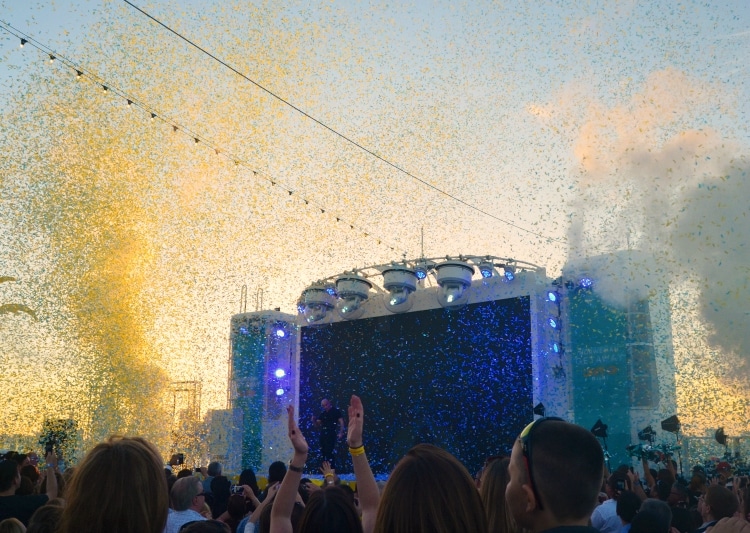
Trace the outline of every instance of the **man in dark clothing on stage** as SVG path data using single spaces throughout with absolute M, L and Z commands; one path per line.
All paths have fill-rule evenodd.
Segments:
M 337 441 L 343 438 L 344 432 L 344 421 L 341 411 L 333 406 L 331 402 L 327 399 L 322 399 L 321 404 L 323 411 L 317 417 L 313 416 L 313 424 L 321 431 L 319 436 L 322 460 L 330 463 L 331 468 L 335 470 L 335 448 Z
M 596 529 L 589 526 L 590 517 L 597 503 L 603 476 L 604 458 L 601 446 L 591 432 L 581 427 L 558 419 L 541 418 L 526 427 L 513 446 L 509 468 L 509 482 L 506 489 L 506 503 L 519 528 L 534 533 L 599 533 Z

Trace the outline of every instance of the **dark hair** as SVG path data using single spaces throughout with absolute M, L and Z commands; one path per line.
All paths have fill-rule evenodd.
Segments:
M 30 479 L 33 484 L 36 484 L 39 480 L 41 476 L 39 471 L 37 467 L 33 465 L 29 464 L 21 467 L 20 471 L 21 475 L 26 477 Z
M 217 520 L 200 520 L 198 521 L 188 522 L 181 527 L 179 531 L 181 533 L 233 533 L 229 525 Z
M 250 487 L 257 498 L 260 494 L 260 490 L 258 486 L 256 474 L 252 469 L 249 468 L 244 470 L 240 473 L 239 480 L 239 485 L 246 485 Z
M 362 532 L 362 525 L 356 509 L 353 504 L 353 498 L 340 487 L 336 486 L 330 486 L 322 490 L 314 492 L 310 497 L 301 519 L 298 532 L 303 533 L 315 533 L 319 532 L 334 533 L 353 533 Z
M 7 460 L 0 461 L 0 492 L 6 491 L 12 487 L 17 475 L 19 475 L 19 470 L 18 463 L 13 460 Z
M 66 500 L 59 533 L 80 533 L 108 531 L 148 533 L 161 533 L 165 527 L 169 505 L 162 457 L 151 443 L 141 437 L 110 437 L 107 441 L 100 443 L 91 450 L 77 467 L 66 492 Z
M 281 482 L 286 474 L 287 468 L 285 463 L 281 461 L 277 461 L 272 463 L 269 467 L 268 474 L 268 485 L 269 485 L 275 482 Z
M 621 492 L 617 500 L 616 507 L 616 513 L 624 523 L 630 523 L 635 515 L 641 507 L 641 498 L 633 492 L 625 490 Z
M 532 457 L 530 461 L 533 465 L 534 477 L 541 500 L 558 520 L 579 520 L 590 516 L 597 503 L 602 481 L 604 465 L 604 457 L 602 447 L 592 433 L 580 426 L 559 420 L 550 420 L 538 424 L 533 434 Z
M 452 455 L 445 450 L 429 444 L 419 444 L 407 452 L 394 468 L 384 490 L 378 509 L 374 531 L 378 533 L 437 532 L 474 532 L 487 530 L 487 522 L 482 502 L 473 480 L 466 468 Z
M 711 515 L 715 521 L 727 517 L 732 517 L 739 507 L 739 502 L 737 496 L 729 489 L 720 485 L 712 485 L 707 488 L 705 496 L 704 504 L 710 507 Z

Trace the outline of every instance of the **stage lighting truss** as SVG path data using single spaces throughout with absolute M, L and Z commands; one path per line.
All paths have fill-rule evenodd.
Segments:
M 298 302 L 298 311 L 307 324 L 326 322 L 334 308 L 339 317 L 348 320 L 360 318 L 374 301 L 381 301 L 387 310 L 394 313 L 404 313 L 412 308 L 416 291 L 437 285 L 437 296 L 439 303 L 447 309 L 458 309 L 470 300 L 472 281 L 501 277 L 504 282 L 513 283 L 519 273 L 530 271 L 543 274 L 544 268 L 529 262 L 489 255 L 479 256 L 458 255 L 433 258 L 404 259 L 386 264 L 369 266 L 348 271 L 317 281 L 303 291 Z

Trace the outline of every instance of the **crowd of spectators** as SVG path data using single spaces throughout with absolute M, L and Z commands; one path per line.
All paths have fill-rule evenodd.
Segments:
M 49 451 L 42 466 L 36 454 L 8 454 L 0 463 L 0 533 L 210 533 L 309 533 L 313 532 L 398 533 L 422 532 L 557 533 L 750 533 L 750 487 L 745 477 L 726 472 L 710 479 L 697 467 L 686 480 L 677 474 L 675 463 L 666 459 L 657 470 L 644 460 L 641 475 L 629 464 L 608 472 L 601 445 L 590 431 L 556 418 L 538 418 L 524 429 L 513 444 L 511 456 L 490 456 L 475 478 L 450 452 L 430 444 L 417 444 L 400 459 L 384 485 L 377 483 L 369 465 L 364 444 L 364 407 L 358 396 L 352 396 L 348 410 L 349 420 L 347 438 L 357 489 L 343 483 L 329 463 L 321 465 L 322 484 L 304 477 L 309 445 L 295 420 L 293 407 L 288 407 L 287 428 L 293 454 L 288 463 L 277 461 L 269 467 L 266 490 L 260 491 L 254 470 L 244 470 L 234 486 L 217 461 L 197 470 L 179 469 L 172 459 L 165 466 L 157 449 L 147 440 L 137 437 L 112 437 L 91 449 L 80 463 L 59 473 L 56 455 Z

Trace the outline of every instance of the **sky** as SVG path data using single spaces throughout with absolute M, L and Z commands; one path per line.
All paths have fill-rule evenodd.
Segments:
M 688 432 L 706 436 L 722 418 L 729 434 L 747 433 L 750 336 L 748 179 L 750 7 L 746 2 L 400 2 L 168 2 L 0 0 L 0 277 L 0 304 L 22 304 L 35 311 L 0 314 L 3 378 L 14 405 L 0 433 L 20 433 L 46 416 L 74 416 L 101 433 L 112 426 L 149 434 L 159 432 L 169 381 L 201 380 L 203 409 L 226 407 L 229 318 L 240 311 L 277 308 L 294 314 L 298 295 L 313 282 L 347 270 L 420 256 L 489 255 L 512 257 L 546 267 L 551 278 L 595 256 L 626 249 L 642 250 L 652 259 L 639 265 L 610 264 L 608 273 L 624 281 L 604 296 L 617 305 L 625 288 L 647 294 L 654 277 L 670 285 L 680 415 Z M 27 379 L 28 371 L 56 380 Z

